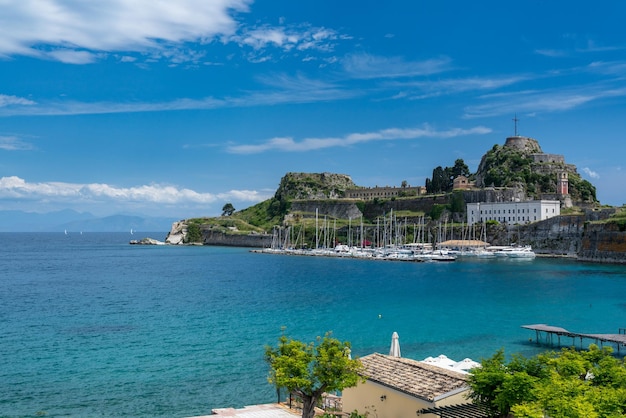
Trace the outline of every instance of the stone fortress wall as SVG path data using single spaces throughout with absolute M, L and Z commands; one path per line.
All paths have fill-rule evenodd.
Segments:
M 426 189 L 422 186 L 413 187 L 409 186 L 405 187 L 377 187 L 365 187 L 346 190 L 344 198 L 353 199 L 371 200 L 377 198 L 383 199 L 402 196 L 420 196 L 426 194 Z

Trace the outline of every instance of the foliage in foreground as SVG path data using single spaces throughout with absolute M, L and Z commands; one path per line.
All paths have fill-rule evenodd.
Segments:
M 611 347 L 599 348 L 595 345 L 591 345 L 588 351 L 578 351 L 573 348 L 565 348 L 559 352 L 548 352 L 528 359 L 516 354 L 507 364 L 503 349 L 490 358 L 482 361 L 482 367 L 472 371 L 469 383 L 472 389 L 470 397 L 474 402 L 484 404 L 492 417 L 506 417 L 510 412 L 517 418 L 543 418 L 547 416 L 554 418 L 613 418 L 626 416 L 626 367 L 624 361 L 613 356 Z
M 270 367 L 268 381 L 275 385 L 277 389 L 284 388 L 300 397 L 303 403 L 302 418 L 313 418 L 315 411 L 315 407 L 324 392 L 340 391 L 346 388 L 355 386 L 360 380 L 359 372 L 363 369 L 360 360 L 350 358 L 350 343 L 340 341 L 331 337 L 330 331 L 323 338 L 317 337 L 317 346 L 313 343 L 306 343 L 289 338 L 283 335 L 279 338 L 278 347 L 265 347 L 265 358 Z

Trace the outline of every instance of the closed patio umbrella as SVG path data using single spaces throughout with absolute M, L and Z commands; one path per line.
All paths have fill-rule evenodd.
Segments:
M 393 332 L 392 337 L 390 350 L 389 355 L 395 357 L 401 357 L 401 354 L 399 342 L 399 337 L 397 332 Z

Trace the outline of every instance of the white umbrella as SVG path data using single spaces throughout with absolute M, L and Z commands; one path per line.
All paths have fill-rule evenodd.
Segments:
M 434 358 L 433 357 L 429 357 L 422 361 L 422 362 L 434 365 L 442 368 L 451 369 L 457 362 L 453 360 L 442 354 Z
M 393 332 L 392 337 L 391 345 L 389 355 L 395 357 L 401 357 L 401 352 L 399 342 L 399 337 L 397 332 Z
M 481 367 L 481 364 L 469 358 L 465 358 L 464 360 L 458 362 L 452 366 L 453 368 L 458 370 L 467 371 L 476 368 Z

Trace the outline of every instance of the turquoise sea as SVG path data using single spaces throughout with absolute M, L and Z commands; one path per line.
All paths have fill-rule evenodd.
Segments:
M 626 267 L 589 264 L 557 259 L 465 261 L 450 263 L 413 263 L 257 254 L 241 248 L 150 246 L 129 246 L 130 234 L 116 233 L 3 233 L 0 261 L 0 417 L 80 417 L 87 416 L 180 417 L 209 414 L 212 408 L 235 407 L 275 401 L 274 389 L 266 382 L 267 367 L 263 360 L 264 345 L 275 344 L 285 325 L 290 336 L 310 342 L 331 329 L 335 337 L 352 342 L 354 355 L 361 356 L 375 352 L 388 353 L 392 332 L 399 332 L 402 356 L 417 359 L 444 354 L 454 359 L 490 357 L 496 350 L 532 355 L 543 349 L 528 339 L 535 335 L 520 325 L 544 323 L 579 332 L 614 333 L 626 325 Z M 150 233 L 143 235 L 163 240 L 166 233 Z

